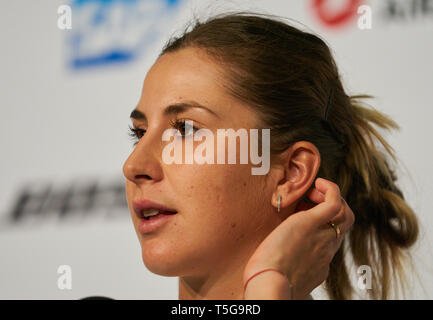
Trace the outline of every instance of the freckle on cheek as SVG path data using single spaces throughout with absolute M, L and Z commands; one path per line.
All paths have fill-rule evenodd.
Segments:
M 239 237 L 236 238 L 236 241 L 238 241 L 244 238 L 244 234 L 240 234 Z
M 233 223 L 232 226 L 232 228 L 235 228 L 236 227 L 236 223 Z

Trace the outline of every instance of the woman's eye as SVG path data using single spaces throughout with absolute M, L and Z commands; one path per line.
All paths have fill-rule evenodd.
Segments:
M 192 125 L 193 122 L 190 120 L 176 120 L 175 122 L 171 122 L 171 124 L 175 129 L 179 130 L 180 133 L 182 137 L 188 137 L 190 136 L 199 129 Z M 144 129 L 136 128 L 129 126 L 129 135 L 132 139 L 134 141 L 133 145 L 135 146 L 138 142 L 143 136 L 146 132 L 146 130 Z
M 138 140 L 146 133 L 146 129 L 134 128 L 130 126 L 129 127 L 129 136 L 133 138 L 134 142 L 133 145 L 135 146 L 138 142 Z
M 185 137 L 191 136 L 191 135 L 199 129 L 192 125 L 193 122 L 190 120 L 176 120 L 175 123 L 172 124 L 175 129 L 179 130 L 182 136 Z

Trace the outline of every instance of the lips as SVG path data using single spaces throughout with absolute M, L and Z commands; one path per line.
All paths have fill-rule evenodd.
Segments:
M 133 202 L 133 206 L 136 216 L 141 219 L 145 218 L 145 213 L 150 213 L 155 210 L 157 210 L 159 215 L 160 214 L 176 214 L 177 210 L 174 209 L 163 205 L 153 201 L 146 199 L 142 199 L 134 201 Z

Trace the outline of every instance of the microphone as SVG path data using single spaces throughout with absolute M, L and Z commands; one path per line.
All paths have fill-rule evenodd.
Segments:
M 87 296 L 89 297 L 85 297 L 78 300 L 116 300 L 114 299 L 109 297 L 103 296 Z

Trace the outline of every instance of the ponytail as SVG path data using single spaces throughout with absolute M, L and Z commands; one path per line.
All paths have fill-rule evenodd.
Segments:
M 372 125 L 373 123 L 383 129 L 399 129 L 398 125 L 386 115 L 374 109 L 363 106 L 359 99 L 372 97 L 368 95 L 349 96 L 351 117 L 350 132 L 346 132 L 347 142 L 347 155 L 339 169 L 335 181 L 339 186 L 342 194 L 355 215 L 355 222 L 348 236 L 349 245 L 355 266 L 366 265 L 371 268 L 372 282 L 372 290 L 367 290 L 372 299 L 387 299 L 389 295 L 391 286 L 391 275 L 396 282 L 400 279 L 402 287 L 406 287 L 406 280 L 403 268 L 403 261 L 409 257 L 405 250 L 414 244 L 418 235 L 418 221 L 413 211 L 405 201 L 403 194 L 396 184 L 396 176 L 388 161 L 388 156 L 396 163 L 394 151 Z M 344 261 L 344 250 L 343 245 L 331 263 L 330 274 L 326 282 L 328 294 L 334 299 L 343 299 L 348 297 L 352 291 Z M 377 140 L 384 148 L 383 153 L 374 145 Z

